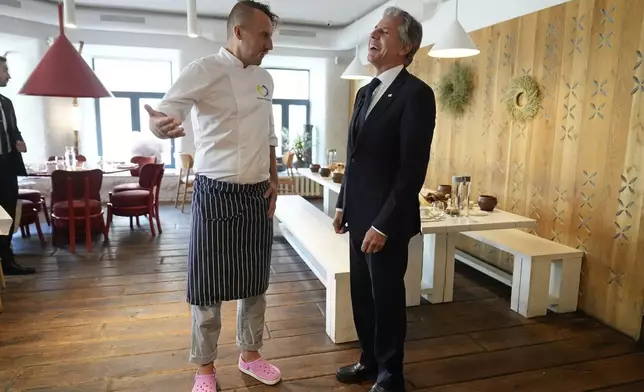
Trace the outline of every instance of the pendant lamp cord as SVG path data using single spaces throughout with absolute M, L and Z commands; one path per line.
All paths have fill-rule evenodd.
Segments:
M 455 13 L 455 17 L 458 22 L 458 6 L 459 0 L 456 0 Z

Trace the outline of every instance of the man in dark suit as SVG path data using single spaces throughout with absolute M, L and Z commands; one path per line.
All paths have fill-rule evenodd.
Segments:
M 406 70 L 420 46 L 422 38 L 422 25 L 402 9 L 391 7 L 386 10 L 383 17 L 370 36 L 368 58 L 378 74 L 369 84 L 358 91 L 350 125 L 346 169 L 337 204 L 337 210 L 333 225 L 337 233 L 350 232 L 350 268 L 351 292 L 354 320 L 362 351 L 359 363 L 338 369 L 337 377 L 340 382 L 350 383 L 375 380 L 371 392 L 399 392 L 405 390 L 403 372 L 404 343 L 406 335 L 406 308 L 404 276 L 407 268 L 408 246 L 410 239 L 421 231 L 418 195 L 425 178 L 435 124 L 436 110 L 434 93 L 429 86 Z
M 26 146 L 18 129 L 15 113 L 12 102 L 0 93 L 0 205 L 14 220 L 18 196 L 18 176 L 27 176 L 21 153 L 26 152 Z M 11 246 L 11 235 L 6 236 L 0 236 L 0 256 L 3 272 L 7 275 L 18 275 L 31 274 L 35 272 L 34 268 L 24 267 L 16 262 Z M 10 78 L 6 58 L 0 56 L 0 87 L 6 87 Z M 10 230 L 12 234 L 15 221 Z

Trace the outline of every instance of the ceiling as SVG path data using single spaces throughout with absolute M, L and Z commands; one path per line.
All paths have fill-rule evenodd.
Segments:
M 387 0 L 324 0 L 324 6 L 320 7 L 322 2 L 318 0 L 263 0 L 271 5 L 272 11 L 276 13 L 284 23 L 295 25 L 322 27 L 345 27 L 375 9 L 384 4 Z M 106 10 L 118 10 L 139 11 L 147 13 L 167 13 L 181 15 L 186 15 L 186 0 L 76 0 L 78 10 L 85 7 Z M 197 11 L 200 18 L 226 18 L 232 7 L 236 4 L 238 0 L 197 0 Z M 60 0 L 45 0 L 52 3 L 58 3 Z
M 382 17 L 382 13 L 387 6 L 398 6 L 408 11 L 420 20 L 423 26 L 422 47 L 432 44 L 443 35 L 453 20 L 456 0 L 390 0 L 385 3 L 380 0 L 265 0 L 269 2 L 282 19 L 282 23 L 276 33 L 274 43 L 276 48 L 294 50 L 316 50 L 337 53 L 353 57 L 356 45 L 362 62 L 366 62 L 368 34 Z M 94 33 L 104 32 L 154 34 L 187 38 L 186 0 L 77 0 L 76 20 L 78 29 L 66 29 L 75 39 L 94 40 L 98 38 Z M 459 20 L 468 32 L 482 28 L 571 0 L 459 0 Z M 36 34 L 21 24 L 21 20 L 50 25 L 52 35 L 56 34 L 58 23 L 56 4 L 61 0 L 0 0 L 0 32 L 11 33 L 22 31 L 27 35 Z M 197 0 L 199 41 L 221 44 L 226 40 L 226 16 L 235 0 Z M 312 27 L 311 23 L 318 23 L 322 25 Z M 332 24 L 331 29 L 326 25 L 330 20 Z M 138 10 L 133 10 L 131 4 L 135 4 Z M 107 3 L 113 8 L 103 8 Z M 122 9 L 130 3 L 130 8 Z M 145 39 L 153 39 L 153 35 Z

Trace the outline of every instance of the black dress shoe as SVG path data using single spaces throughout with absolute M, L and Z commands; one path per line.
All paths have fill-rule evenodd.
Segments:
M 18 264 L 18 263 L 14 261 L 12 262 L 2 264 L 3 273 L 6 275 L 26 275 L 33 274 L 36 272 L 34 268 L 30 267 L 24 267 Z
M 375 380 L 377 377 L 377 371 L 370 369 L 368 369 L 359 363 L 339 368 L 336 373 L 337 380 L 343 383 L 350 384 L 360 383 L 371 380 Z
M 404 387 L 392 389 L 386 388 L 378 384 L 375 384 L 370 390 L 369 392 L 405 392 L 405 388 Z

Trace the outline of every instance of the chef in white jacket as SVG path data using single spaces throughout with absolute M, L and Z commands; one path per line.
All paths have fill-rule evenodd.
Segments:
M 277 20 L 267 5 L 253 1 L 240 1 L 233 7 L 228 19 L 228 43 L 218 53 L 195 61 L 186 67 L 156 109 L 146 106 L 150 119 L 150 129 L 158 138 L 173 138 L 185 135 L 182 126 L 194 106 L 199 127 L 194 130 L 195 147 L 195 179 L 191 210 L 192 218 L 188 262 L 187 300 L 192 308 L 192 338 L 190 361 L 199 366 L 193 391 L 215 392 L 216 385 L 214 361 L 217 357 L 217 345 L 221 327 L 221 301 L 238 300 L 237 344 L 241 351 L 238 364 L 241 371 L 268 385 L 277 384 L 281 378 L 280 371 L 261 357 L 258 351 L 262 346 L 266 302 L 265 295 L 269 282 L 273 227 L 272 221 L 277 193 L 277 173 L 275 159 L 276 137 L 272 117 L 273 82 L 269 73 L 259 66 L 263 58 L 272 48 L 272 36 Z

